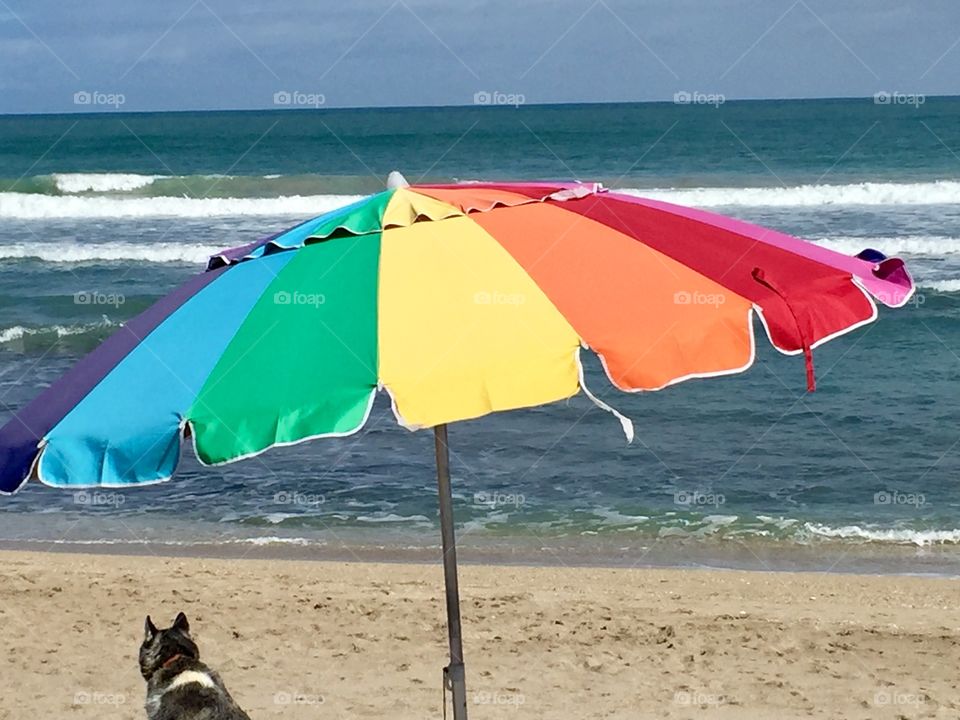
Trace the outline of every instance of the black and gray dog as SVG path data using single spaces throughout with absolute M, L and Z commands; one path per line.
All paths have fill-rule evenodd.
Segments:
M 237 705 L 225 687 L 219 675 L 199 660 L 199 651 L 189 632 L 189 622 L 181 611 L 170 628 L 158 630 L 148 615 L 145 622 L 145 637 L 139 652 L 140 671 L 147 683 L 146 709 L 148 720 L 250 720 L 249 716 Z

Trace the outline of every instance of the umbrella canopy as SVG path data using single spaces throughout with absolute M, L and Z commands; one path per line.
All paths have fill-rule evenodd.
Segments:
M 683 380 L 742 372 L 754 361 L 753 312 L 760 317 L 772 344 L 784 354 L 805 354 L 809 387 L 813 387 L 812 348 L 876 318 L 876 300 L 890 306 L 904 305 L 914 288 L 902 262 L 871 250 L 852 258 L 776 232 L 713 214 L 607 191 L 595 184 L 565 183 L 477 184 L 396 187 L 211 259 L 209 268 L 124 326 L 0 429 L 0 492 L 14 492 L 31 476 L 53 486 L 126 486 L 167 480 L 175 471 L 183 438 L 191 437 L 200 462 L 218 465 L 312 438 L 349 435 L 363 428 L 378 388 L 389 393 L 397 420 L 411 430 L 564 399 L 585 388 L 580 356 L 582 347 L 597 352 L 611 382 L 623 391 L 655 391 Z M 631 423 L 618 414 L 629 437 Z

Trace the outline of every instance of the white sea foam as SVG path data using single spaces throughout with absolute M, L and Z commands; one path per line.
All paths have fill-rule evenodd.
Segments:
M 933 236 L 921 235 L 916 236 L 882 237 L 854 237 L 840 236 L 813 240 L 819 245 L 843 254 L 854 255 L 867 248 L 879 250 L 889 256 L 905 255 L 910 256 L 929 256 L 936 257 L 960 254 L 960 238 L 945 236 Z
M 775 526 L 778 529 L 787 529 L 797 524 L 800 521 L 794 518 L 775 517 L 763 515 L 757 515 L 756 519 L 761 522 L 766 524 Z
M 14 342 L 28 336 L 55 334 L 58 338 L 82 334 L 106 327 L 112 327 L 116 324 L 107 321 L 97 323 L 71 326 L 57 325 L 38 327 L 28 327 L 17 325 L 0 330 L 0 344 Z
M 134 261 L 153 263 L 181 263 L 204 264 L 210 256 L 222 250 L 223 246 L 209 245 L 193 245 L 167 242 L 149 243 L 125 243 L 119 242 L 97 243 L 17 243 L 0 246 L 0 260 L 33 258 L 52 263 L 68 263 Z
M 839 185 L 823 184 L 786 187 L 720 187 L 714 188 L 664 189 L 619 189 L 615 191 L 658 200 L 698 207 L 749 206 L 768 207 L 809 207 L 858 205 L 877 206 L 906 205 L 947 205 L 960 204 L 960 181 L 944 181 L 913 183 L 880 183 L 870 182 Z
M 0 331 L 0 344 L 10 342 L 21 339 L 29 330 L 29 329 L 22 326 L 14 326 Z
M 593 510 L 593 514 L 603 519 L 604 525 L 611 525 L 615 526 L 624 525 L 635 525 L 650 520 L 649 515 L 630 515 L 624 514 L 612 508 L 598 508 Z
M 960 529 L 942 530 L 882 529 L 866 528 L 856 525 L 849 525 L 838 527 L 832 527 L 820 524 L 806 523 L 804 527 L 812 536 L 832 539 L 853 540 L 923 546 L 960 543 Z
M 0 218 L 35 219 L 76 218 L 123 218 L 168 217 L 187 218 L 198 217 L 279 216 L 312 217 L 359 200 L 361 195 L 332 195 L 294 196 L 271 198 L 251 198 L 115 197 L 58 196 L 37 194 L 3 192 L 0 196 Z
M 317 544 L 325 544 L 322 542 L 305 538 L 293 537 L 286 537 L 269 536 L 265 537 L 245 538 L 231 541 L 230 542 L 259 546 L 276 545 L 288 545 L 307 546 Z M 194 543 L 185 543 L 189 545 Z M 215 545 L 220 543 L 211 543 Z
M 222 250 L 224 245 L 210 245 L 167 242 L 140 243 L 130 242 L 80 243 L 68 240 L 67 242 L 53 242 L 11 243 L 0 247 L 0 260 L 33 258 L 52 263 L 68 263 L 130 261 L 154 263 L 205 263 L 208 258 Z M 826 238 L 815 240 L 817 244 L 844 254 L 854 255 L 866 248 L 875 248 L 890 256 L 916 256 L 939 257 L 960 254 L 960 238 L 940 236 L 908 236 L 889 238 L 852 237 Z M 939 287 L 936 281 L 923 283 L 927 287 L 944 291 L 960 290 L 953 280 L 940 278 L 946 285 Z
M 166 176 L 120 173 L 59 173 L 51 176 L 58 190 L 63 193 L 104 192 L 128 192 L 142 188 Z
M 4 542 L 42 542 L 57 545 L 147 545 L 187 547 L 194 546 L 198 547 L 243 544 L 258 546 L 281 545 L 294 545 L 299 546 L 322 545 L 326 544 L 323 540 L 294 537 L 262 536 L 258 537 L 218 539 L 214 541 L 206 540 L 202 538 L 187 540 L 132 538 L 66 539 L 45 539 L 41 537 L 29 538 L 0 538 Z
M 421 523 L 425 522 L 429 523 L 430 519 L 425 516 L 421 515 L 404 516 L 391 513 L 381 515 L 365 516 L 357 516 L 356 520 L 359 522 L 372 523 L 390 523 L 413 522 Z
M 936 291 L 945 293 L 960 292 L 960 279 L 948 279 L 944 280 L 935 280 L 923 281 L 917 284 L 920 288 L 929 289 Z
M 153 197 L 83 196 L 76 193 L 91 192 L 119 194 L 142 188 L 166 176 L 119 174 L 60 174 L 52 176 L 63 195 L 49 195 L 26 193 L 0 193 L 0 218 L 38 219 L 51 218 L 217 217 L 224 216 L 313 216 L 360 199 L 361 195 L 297 195 L 266 198 L 198 198 L 163 196 Z M 862 183 L 842 185 L 819 184 L 788 187 L 752 187 L 617 189 L 621 192 L 686 205 L 702 207 L 746 206 L 777 207 L 936 205 L 960 205 L 960 181 L 944 181 L 918 183 Z

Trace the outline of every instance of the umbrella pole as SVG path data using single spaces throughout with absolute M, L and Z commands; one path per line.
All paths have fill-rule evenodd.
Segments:
M 439 505 L 441 528 L 447 616 L 450 653 L 450 663 L 444 670 L 444 687 L 452 692 L 454 720 L 467 720 L 465 674 L 463 656 L 460 609 L 452 497 L 449 467 L 449 452 L 447 438 L 447 426 L 443 424 L 435 427 L 435 439 Z

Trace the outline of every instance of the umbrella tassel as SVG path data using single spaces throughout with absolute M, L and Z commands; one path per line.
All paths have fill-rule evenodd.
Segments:
M 757 266 L 752 272 L 753 278 L 776 294 L 783 301 L 794 320 L 800 340 L 805 362 L 807 388 L 808 392 L 814 392 L 816 388 L 816 383 L 812 347 L 795 311 L 782 290 L 766 278 L 764 271 Z
M 614 415 L 620 421 L 623 431 L 628 443 L 632 443 L 635 435 L 634 426 L 632 420 L 621 413 L 611 406 L 601 400 L 590 391 L 586 384 L 584 368 L 580 354 L 581 348 L 577 348 L 575 357 L 578 368 L 579 382 L 581 388 L 589 399 L 599 408 Z

